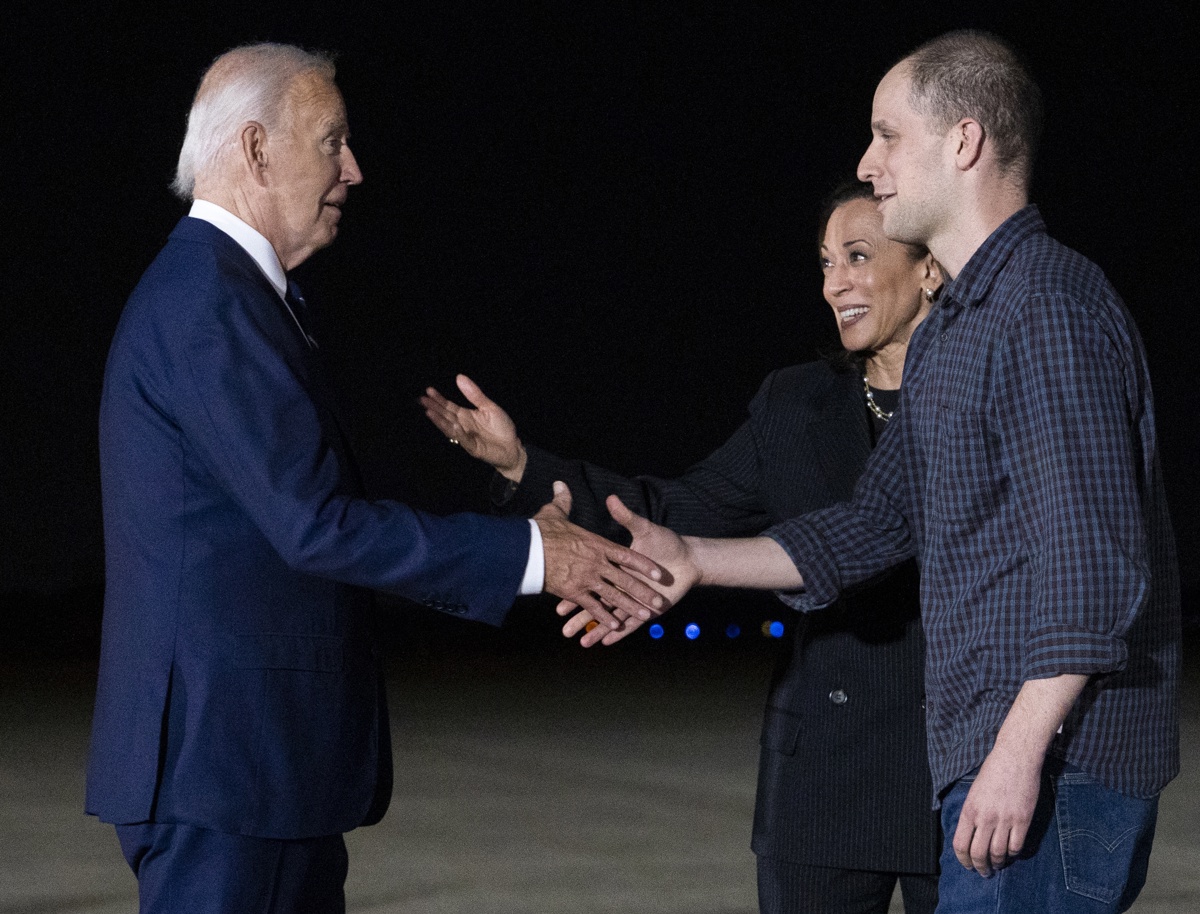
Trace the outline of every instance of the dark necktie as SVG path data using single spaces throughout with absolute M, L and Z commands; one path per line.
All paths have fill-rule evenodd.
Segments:
M 308 314 L 305 300 L 295 282 L 289 280 L 285 299 L 287 307 L 310 350 L 310 357 L 307 361 L 315 401 L 320 403 L 334 434 L 328 439 L 346 473 L 346 479 L 353 493 L 360 494 L 363 490 L 362 479 L 347 437 L 338 418 L 332 390 L 326 384 L 316 341 L 307 331 Z
M 318 348 L 315 340 L 307 330 L 307 309 L 305 300 L 298 287 L 293 281 L 289 280 L 285 300 L 286 305 L 309 348 L 314 350 Z

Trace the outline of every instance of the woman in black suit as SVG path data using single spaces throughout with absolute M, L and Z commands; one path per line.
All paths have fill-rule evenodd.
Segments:
M 603 507 L 606 496 L 614 492 L 633 510 L 682 534 L 724 537 L 752 535 L 775 523 L 849 498 L 870 451 L 896 406 L 909 336 L 928 311 L 942 282 L 941 270 L 927 251 L 886 239 L 870 186 L 856 183 L 839 189 L 826 205 L 819 234 L 824 296 L 834 311 L 845 352 L 838 357 L 779 370 L 768 376 L 749 408 L 749 418 L 723 446 L 675 480 L 624 477 L 582 461 L 564 460 L 520 440 L 508 415 L 463 375 L 457 384 L 474 408 L 459 407 L 430 388 L 422 399 L 428 416 L 446 436 L 498 470 L 493 497 L 510 509 L 531 514 L 549 499 L 553 480 L 567 481 L 573 495 L 572 521 L 615 538 L 624 533 Z M 774 677 L 765 713 L 752 847 L 758 857 L 759 908 L 764 912 L 886 912 L 897 880 L 908 912 L 932 912 L 936 904 L 937 864 L 941 843 L 926 755 L 923 698 L 923 651 L 916 568 L 911 562 L 885 578 L 847 595 L 834 608 L 797 619 L 794 649 Z M 587 617 L 575 617 L 564 631 L 578 633 Z M 598 631 L 583 638 L 592 644 L 604 634 Z

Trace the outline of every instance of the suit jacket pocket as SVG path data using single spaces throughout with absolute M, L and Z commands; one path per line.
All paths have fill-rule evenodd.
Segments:
M 762 747 L 784 755 L 794 755 L 801 723 L 800 717 L 782 709 L 769 706 L 765 710 L 764 722 L 760 740 Z
M 315 636 L 274 633 L 256 633 L 230 636 L 229 644 L 231 665 L 237 669 L 268 669 L 293 670 L 333 673 L 342 672 L 344 664 L 344 638 L 335 636 Z

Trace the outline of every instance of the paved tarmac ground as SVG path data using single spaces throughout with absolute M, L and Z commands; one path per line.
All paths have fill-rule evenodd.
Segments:
M 347 892 L 350 912 L 381 914 L 748 914 L 756 910 L 753 856 L 749 850 L 759 723 L 772 657 L 766 648 L 725 650 L 685 645 L 659 651 L 645 644 L 600 651 L 433 650 L 396 658 L 391 676 L 396 783 L 391 809 L 382 824 L 349 834 L 351 866 Z M 88 662 L 48 662 L 0 666 L 0 914 L 127 914 L 136 910 L 136 884 L 122 860 L 110 828 L 82 815 L 83 773 L 95 670 Z M 1184 773 L 1164 793 L 1148 885 L 1133 910 L 1139 914 L 1193 914 L 1200 909 L 1200 664 L 1193 638 L 1184 698 Z

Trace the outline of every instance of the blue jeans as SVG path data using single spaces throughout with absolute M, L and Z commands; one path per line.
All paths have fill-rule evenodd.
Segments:
M 943 845 L 937 914 L 967 914 L 972 911 L 993 914 L 1115 914 L 1129 909 L 1144 884 L 1157 816 L 1158 798 L 1143 800 L 1115 792 L 1074 767 L 1048 757 L 1033 820 L 1022 853 L 987 879 L 961 865 L 954 853 L 953 839 L 963 804 L 974 781 L 973 774 L 956 781 L 942 800 Z

